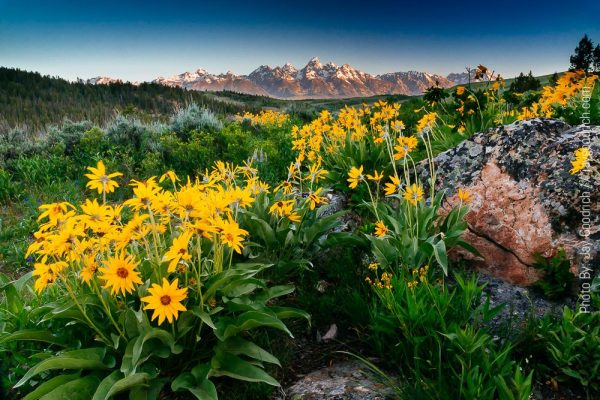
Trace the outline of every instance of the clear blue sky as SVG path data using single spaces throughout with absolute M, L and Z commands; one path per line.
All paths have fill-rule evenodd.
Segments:
M 482 63 L 508 76 L 531 69 L 537 75 L 567 69 L 569 56 L 583 34 L 587 32 L 595 43 L 600 42 L 600 0 L 588 0 L 567 2 L 539 1 L 466 1 L 439 2 L 299 0 L 257 1 L 138 1 L 0 0 L 0 65 L 25 69 L 72 79 L 104 75 L 131 80 L 150 80 L 158 76 L 167 76 L 202 67 L 214 73 L 230 70 L 245 75 L 261 64 L 281 65 L 289 61 L 301 68 L 312 56 L 319 56 L 323 62 L 347 63 L 373 74 L 396 71 L 418 70 L 444 74 L 463 71 L 465 66 Z

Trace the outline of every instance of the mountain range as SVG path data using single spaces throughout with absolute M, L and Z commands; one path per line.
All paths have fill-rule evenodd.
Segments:
M 332 62 L 322 64 L 318 57 L 314 57 L 301 70 L 288 63 L 283 66 L 271 67 L 263 64 L 248 75 L 237 75 L 231 72 L 216 74 L 212 74 L 203 69 L 183 73 L 169 77 L 159 77 L 152 82 L 168 86 L 200 91 L 219 91 L 226 90 L 257 95 L 288 99 L 365 97 L 386 94 L 419 95 L 432 86 L 449 87 L 468 82 L 468 73 L 455 73 L 445 76 L 415 71 L 389 73 L 378 75 L 373 75 L 354 68 L 348 64 L 338 65 Z M 108 77 L 98 77 L 87 80 L 91 84 L 104 84 L 119 81 Z

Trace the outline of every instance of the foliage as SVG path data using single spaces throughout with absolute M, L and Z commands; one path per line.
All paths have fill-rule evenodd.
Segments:
M 526 359 L 528 363 L 556 388 L 560 385 L 583 388 L 589 398 L 595 398 L 600 391 L 600 356 L 597 350 L 600 345 L 600 312 L 596 310 L 591 312 L 576 312 L 565 306 L 560 316 L 547 315 L 541 319 L 532 316 L 515 344 L 522 358 Z
M 533 91 L 541 89 L 541 85 L 540 81 L 533 76 L 530 70 L 527 76 L 521 73 L 511 82 L 509 89 L 510 92 L 517 93 L 522 93 L 533 90 Z
M 200 108 L 195 104 L 191 104 L 186 107 L 179 109 L 171 119 L 170 124 L 171 130 L 177 134 L 181 138 L 188 139 L 187 135 L 193 131 L 199 131 L 206 130 L 214 132 L 223 129 L 223 124 L 212 111 L 206 108 Z
M 586 72 L 593 71 L 598 60 L 596 58 L 596 53 L 594 49 L 593 43 L 586 33 L 579 42 L 573 53 L 570 58 L 571 67 L 571 71 L 582 70 Z M 596 72 L 600 72 L 597 69 Z
M 247 111 L 256 111 L 259 107 L 247 106 L 242 103 L 221 100 L 210 94 L 170 87 L 152 83 L 143 83 L 139 85 L 117 82 L 106 85 L 102 84 L 94 85 L 81 81 L 71 82 L 58 78 L 15 69 L 0 67 L 0 132 L 6 131 L 13 127 L 24 127 L 34 135 L 53 124 L 59 124 L 65 117 L 75 121 L 87 120 L 97 124 L 103 124 L 114 117 L 115 111 L 147 122 L 156 117 L 168 116 L 172 112 L 174 105 L 201 104 L 214 112 L 221 114 L 228 113 L 232 114 Z
M 534 102 L 530 107 L 524 107 L 518 117 L 520 120 L 540 117 L 548 118 L 555 117 L 562 117 L 571 122 L 580 118 L 578 106 L 584 93 L 584 88 L 591 88 L 598 77 L 595 75 L 587 76 L 583 70 L 578 70 L 573 72 L 565 72 L 558 80 L 555 87 L 545 86 L 542 91 L 541 97 L 538 102 Z M 589 89 L 589 95 L 591 95 L 591 89 Z
M 35 257 L 35 292 L 51 292 L 53 301 L 40 304 L 31 311 L 56 324 L 52 330 L 34 332 L 13 326 L 0 340 L 4 343 L 27 340 L 58 341 L 54 333 L 76 324 L 80 346 L 51 351 L 28 370 L 13 387 L 19 388 L 41 374 L 43 379 L 28 396 L 36 398 L 42 393 L 59 398 L 68 385 L 99 398 L 109 398 L 119 392 L 129 392 L 133 397 L 157 398 L 162 387 L 169 382 L 173 391 L 186 390 L 201 399 L 217 397 L 213 380 L 221 376 L 278 386 L 277 381 L 264 371 L 264 364 L 280 365 L 275 357 L 247 339 L 247 332 L 261 328 L 275 328 L 292 335 L 281 319 L 308 316 L 302 311 L 275 305 L 274 299 L 293 292 L 293 286 L 269 286 L 261 275 L 273 265 L 252 261 L 243 240 L 256 234 L 252 226 L 242 229 L 236 220 L 243 209 L 254 203 L 254 196 L 265 189 L 251 166 L 240 168 L 219 162 L 205 180 L 178 186 L 179 178 L 170 171 L 160 179 L 170 190 L 161 188 L 153 177 L 145 181 L 133 181 L 134 195 L 123 203 L 107 204 L 104 199 L 119 186 L 115 179 L 123 174 L 107 172 L 103 162 L 90 169 L 88 187 L 102 195 L 102 202 L 88 199 L 77 208 L 65 202 L 42 205 L 40 217 L 43 222 L 27 252 Z M 293 222 L 301 223 L 305 214 L 314 213 L 313 207 L 300 208 Z M 57 370 L 68 370 L 68 373 L 56 374 Z M 145 310 L 153 311 L 150 319 Z M 161 326 L 167 321 L 167 330 Z
M 550 299 L 558 299 L 566 296 L 571 293 L 574 280 L 574 276 L 571 270 L 571 263 L 563 249 L 559 249 L 556 254 L 550 258 L 546 258 L 537 253 L 535 256 L 536 262 L 531 266 L 543 272 L 543 276 L 536 284 L 543 292 L 546 297 Z
M 511 345 L 497 343 L 480 327 L 483 322 L 488 321 L 501 310 L 489 307 L 489 300 L 481 303 L 482 287 L 478 286 L 475 278 L 466 279 L 456 274 L 454 287 L 432 281 L 432 272 L 424 268 L 414 273 L 401 270 L 399 275 L 392 276 L 386 286 L 373 286 L 379 300 L 373 309 L 373 329 L 375 345 L 390 367 L 403 372 L 402 379 L 409 380 L 397 389 L 402 398 L 471 399 L 528 399 L 531 391 L 531 373 L 526 377 L 521 374 L 519 367 L 510 357 Z M 416 285 L 411 284 L 415 278 L 419 281 Z M 378 270 L 373 270 L 372 274 L 379 275 Z

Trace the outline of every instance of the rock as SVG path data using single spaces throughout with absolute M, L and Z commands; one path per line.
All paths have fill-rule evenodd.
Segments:
M 559 300 L 548 300 L 538 291 L 525 288 L 502 281 L 504 280 L 487 275 L 478 275 L 478 284 L 485 284 L 484 292 L 481 301 L 485 302 L 488 296 L 490 300 L 490 309 L 500 305 L 504 305 L 502 311 L 490 321 L 486 322 L 486 326 L 495 338 L 505 337 L 514 338 L 520 333 L 525 326 L 529 317 L 539 319 L 548 314 L 558 317 L 562 316 L 562 312 L 564 305 L 574 310 L 575 306 L 575 300 L 569 297 Z
M 573 262 L 573 273 L 589 253 L 588 265 L 597 266 L 600 250 L 600 179 L 589 173 L 569 174 L 574 150 L 589 142 L 595 155 L 600 151 L 600 127 L 570 127 L 560 120 L 534 119 L 492 129 L 475 135 L 458 146 L 438 155 L 434 161 L 437 169 L 436 188 L 447 190 L 446 211 L 459 202 L 455 192 L 459 187 L 469 190 L 474 196 L 466 217 L 469 227 L 464 238 L 478 249 L 484 258 L 476 257 L 464 251 L 455 251 L 453 256 L 467 259 L 476 268 L 512 283 L 527 286 L 540 279 L 540 272 L 532 267 L 535 252 L 550 258 L 560 248 L 564 248 Z M 589 200 L 590 210 L 589 232 L 583 231 L 583 202 L 586 196 Z M 428 180 L 428 161 L 421 163 L 421 175 Z
M 308 374 L 287 389 L 285 398 L 295 400 L 383 400 L 392 393 L 391 389 L 373 380 L 368 373 L 368 369 L 364 365 L 357 361 L 348 361 L 334 364 L 332 366 L 324 368 Z

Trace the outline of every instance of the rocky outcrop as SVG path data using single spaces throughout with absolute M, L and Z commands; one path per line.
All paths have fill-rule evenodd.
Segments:
M 392 390 L 384 385 L 375 381 L 365 366 L 356 361 L 349 362 L 341 362 L 325 368 L 310 373 L 295 383 L 285 391 L 286 394 L 285 399 L 301 400 L 383 400 L 392 394 Z
M 570 175 L 570 168 L 574 150 L 586 143 L 591 143 L 593 155 L 600 151 L 600 128 L 579 126 L 572 128 L 559 120 L 536 120 L 520 121 L 475 135 L 458 146 L 438 155 L 435 160 L 438 175 L 436 182 L 438 189 L 447 189 L 449 196 L 444 209 L 448 209 L 459 202 L 455 192 L 460 187 L 473 192 L 473 199 L 466 217 L 469 227 L 464 238 L 476 247 L 483 257 L 477 257 L 465 252 L 457 252 L 454 256 L 468 259 L 473 266 L 513 284 L 530 285 L 540 278 L 540 272 L 532 267 L 535 253 L 551 258 L 559 248 L 564 248 L 572 260 L 574 273 L 586 256 L 590 266 L 597 265 L 600 248 L 600 183 L 598 178 L 584 171 L 578 175 Z M 422 174 L 427 175 L 426 162 Z M 583 220 L 586 214 L 591 220 Z

